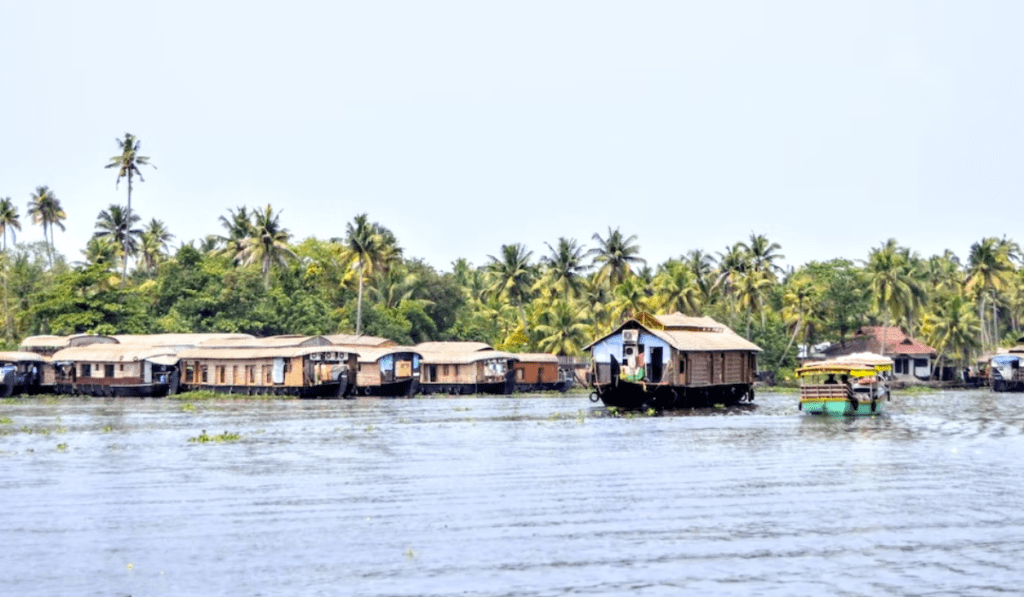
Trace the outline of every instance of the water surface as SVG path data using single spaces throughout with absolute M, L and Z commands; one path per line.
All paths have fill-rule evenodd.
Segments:
M 855 419 L 814 418 L 798 412 L 796 394 L 760 392 L 755 407 L 690 411 L 663 417 L 612 417 L 581 394 L 547 397 L 487 397 L 336 401 L 242 400 L 17 399 L 0 403 L 0 595 L 526 595 L 1017 595 L 1024 580 L 1019 552 L 1024 545 L 1022 395 L 975 390 L 894 395 L 885 416 Z M 191 443 L 203 431 L 239 433 L 238 441 Z

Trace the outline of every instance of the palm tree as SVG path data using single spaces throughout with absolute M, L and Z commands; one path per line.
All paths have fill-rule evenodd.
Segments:
M 532 252 L 520 243 L 501 246 L 500 258 L 488 255 L 490 261 L 487 265 L 487 274 L 489 283 L 486 290 L 489 295 L 508 302 L 520 308 L 527 300 L 532 284 L 534 272 L 530 262 Z
M 147 270 L 152 271 L 156 265 L 167 252 L 169 248 L 169 243 L 176 236 L 171 234 L 165 224 L 161 221 L 153 218 L 146 226 L 142 233 L 141 240 L 141 253 L 146 264 Z
M 121 255 L 124 260 L 128 259 L 129 255 L 124 253 L 125 250 L 130 251 L 133 255 L 137 250 L 142 230 L 133 227 L 142 219 L 136 214 L 131 214 L 130 219 L 125 210 L 119 205 L 111 204 L 107 210 L 103 210 L 98 214 L 95 229 L 94 238 L 105 238 L 120 246 Z
M 7 248 L 7 236 L 9 231 L 13 243 L 16 241 L 15 230 L 21 231 L 20 217 L 17 208 L 9 196 L 0 200 L 0 232 L 3 236 L 3 248 L 5 252 Z
M 13 242 L 16 242 L 15 230 L 21 231 L 20 218 L 16 207 L 9 196 L 0 200 L 0 231 L 2 231 L 4 241 L 3 246 L 4 257 L 3 268 L 4 290 L 4 308 L 7 338 L 10 338 L 12 334 L 12 318 L 9 312 L 8 293 L 8 278 L 7 249 L 7 237 L 9 232 Z
M 793 323 L 793 333 L 775 368 L 780 367 L 796 339 L 799 335 L 804 322 L 812 316 L 814 307 L 820 300 L 821 291 L 809 276 L 803 276 L 798 274 L 793 277 L 787 285 L 783 300 L 782 316 L 785 323 Z
M 356 331 L 357 336 L 361 333 L 363 289 L 365 276 L 370 273 L 382 262 L 385 250 L 385 239 L 381 234 L 376 223 L 369 222 L 367 214 L 363 213 L 356 216 L 352 222 L 346 225 L 346 236 L 343 240 L 343 249 L 352 267 L 357 269 L 358 281 L 358 293 Z
M 640 247 L 636 245 L 637 235 L 624 237 L 617 227 L 614 231 L 609 226 L 607 238 L 602 238 L 597 232 L 592 237 L 599 245 L 589 250 L 586 255 L 593 255 L 594 264 L 600 264 L 598 271 L 599 277 L 608 281 L 611 287 L 619 286 L 631 271 L 632 265 L 646 264 L 646 260 L 639 257 Z
M 678 312 L 688 315 L 699 315 L 702 302 L 702 292 L 696 276 L 687 264 L 677 260 L 670 260 L 663 265 L 653 280 L 654 293 L 653 302 L 657 309 L 665 313 Z
M 786 257 L 778 253 L 782 246 L 777 243 L 771 242 L 763 235 L 757 235 L 751 233 L 749 245 L 744 245 L 748 253 L 752 269 L 759 272 L 764 272 L 773 282 L 777 280 L 776 274 L 784 270 L 775 262 Z
M 884 317 L 884 326 L 889 327 L 891 317 L 898 320 L 901 314 L 906 312 L 912 303 L 912 295 L 911 284 L 907 274 L 908 267 L 907 254 L 895 239 L 890 239 L 879 248 L 871 250 L 864 269 L 877 311 Z
M 627 278 L 613 289 L 614 300 L 612 304 L 612 310 L 611 314 L 613 318 L 623 319 L 638 316 L 640 312 L 649 310 L 650 302 L 646 292 L 647 288 L 636 276 Z
M 684 257 L 684 261 L 689 269 L 694 275 L 697 284 L 700 289 L 703 303 L 708 305 L 712 302 L 714 295 L 714 282 L 713 278 L 714 270 L 714 258 L 699 249 L 695 249 L 688 252 Z
M 536 330 L 541 337 L 539 347 L 542 351 L 559 355 L 579 355 L 588 339 L 589 326 L 580 308 L 567 300 L 555 299 L 549 307 L 542 312 L 539 322 L 536 326 Z
M 297 255 L 287 246 L 291 234 L 280 225 L 279 218 L 281 212 L 275 213 L 271 205 L 267 204 L 263 210 L 255 212 L 252 234 L 244 243 L 244 247 L 238 258 L 245 266 L 260 262 L 264 279 L 264 287 L 269 289 L 269 277 L 271 266 L 275 263 L 282 265 L 286 264 L 287 259 L 295 259 Z
M 48 239 L 49 249 L 49 266 L 53 268 L 53 253 L 55 248 L 53 241 L 53 226 L 57 226 L 65 232 L 64 220 L 68 217 L 61 206 L 60 201 L 47 186 L 39 186 L 31 196 L 27 211 L 32 218 L 33 223 L 41 225 L 44 232 L 44 240 Z M 49 229 L 49 237 L 46 236 Z
M 115 184 L 116 189 L 121 178 L 127 178 L 127 200 L 126 221 L 132 221 L 131 204 L 133 176 L 137 174 L 141 183 L 145 181 L 138 166 L 143 165 L 152 166 L 155 170 L 156 166 L 149 162 L 150 157 L 138 155 L 141 143 L 133 134 L 125 133 L 125 140 L 115 139 L 121 151 L 118 155 L 112 156 L 105 168 L 118 168 L 118 173 Z M 124 261 L 122 273 L 121 285 L 123 289 L 125 283 L 128 257 L 131 253 L 129 246 L 130 235 L 126 235 L 123 239 L 123 247 Z
M 978 337 L 981 330 L 981 323 L 968 299 L 960 294 L 956 294 L 936 303 L 931 313 L 926 314 L 922 327 L 925 341 L 936 349 L 943 361 L 951 354 L 964 365 L 970 363 L 970 351 L 980 346 Z
M 768 272 L 751 269 L 741 273 L 736 282 L 735 289 L 738 306 L 745 311 L 746 329 L 745 337 L 750 340 L 751 315 L 756 310 L 762 313 L 762 327 L 764 326 L 765 312 L 762 308 L 765 294 L 772 284 L 772 280 Z
M 245 249 L 246 239 L 251 238 L 254 234 L 253 214 L 244 205 L 234 210 L 228 208 L 229 216 L 220 216 L 218 220 L 225 231 L 225 236 L 215 236 L 221 247 L 217 254 L 224 254 L 236 261 L 239 254 Z
M 116 243 L 112 237 L 102 236 L 93 236 L 88 242 L 85 249 L 80 252 L 84 258 L 86 266 L 99 265 L 103 265 L 109 268 L 111 264 L 114 264 L 123 247 Z
M 557 292 L 566 300 L 578 297 L 582 293 L 586 272 L 592 267 L 584 262 L 586 248 L 578 244 L 576 240 L 560 237 L 556 248 L 545 242 L 550 251 L 550 255 L 541 258 L 544 269 L 542 277 L 533 288 L 537 291 L 539 287 L 550 288 Z
M 1010 280 L 1014 270 L 1011 259 L 1016 253 L 1014 246 L 1004 240 L 988 237 L 971 245 L 965 284 L 965 291 L 978 293 L 979 319 L 981 323 L 981 343 L 984 348 L 986 344 L 984 301 L 991 295 L 993 327 L 990 341 L 994 346 L 998 341 L 997 299 L 996 295 Z

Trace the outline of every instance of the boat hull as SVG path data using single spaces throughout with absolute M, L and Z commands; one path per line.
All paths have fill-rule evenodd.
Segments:
M 620 379 L 611 384 L 596 385 L 592 400 L 596 397 L 607 407 L 613 407 L 626 410 L 645 410 L 651 408 L 658 410 L 666 410 L 686 408 L 704 408 L 716 405 L 732 406 L 745 400 L 752 401 L 755 396 L 751 384 L 730 384 L 717 386 L 691 387 L 648 384 L 626 381 Z
M 392 382 L 385 382 L 378 385 L 372 385 L 362 386 L 355 388 L 355 393 L 359 395 L 379 397 L 413 397 L 419 392 L 420 388 L 419 380 L 415 378 L 409 378 L 403 380 Z
M 867 398 L 838 398 L 834 397 L 822 398 L 814 398 L 801 398 L 800 409 L 807 414 L 833 416 L 869 416 L 881 414 L 884 409 L 885 399 L 872 400 Z

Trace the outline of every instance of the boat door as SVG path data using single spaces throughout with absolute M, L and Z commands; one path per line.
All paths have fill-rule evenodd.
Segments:
M 657 383 L 661 382 L 663 373 L 663 347 L 652 347 L 648 373 L 649 379 L 652 383 Z

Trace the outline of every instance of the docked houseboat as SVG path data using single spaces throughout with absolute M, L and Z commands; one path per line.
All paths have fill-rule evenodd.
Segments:
M 516 359 L 512 365 L 514 376 L 514 392 L 556 391 L 566 392 L 572 385 L 571 370 L 563 370 L 560 366 L 559 358 L 555 355 L 548 353 L 515 353 Z
M 516 355 L 501 351 L 495 351 L 487 343 L 471 342 L 424 342 L 416 345 L 416 349 L 422 356 L 420 384 L 420 391 L 425 394 L 510 394 L 514 387 L 514 373 L 511 365 L 516 359 Z
M 717 404 L 730 405 L 754 398 L 753 386 L 757 369 L 757 355 L 762 349 L 710 317 L 693 317 L 675 313 L 656 316 L 644 315 L 643 320 L 629 319 L 611 333 L 596 340 L 584 348 L 591 353 L 593 386 L 592 401 L 601 401 L 607 406 L 633 410 L 649 408 L 662 409 L 711 406 Z
M 43 356 L 51 356 L 58 351 L 69 346 L 71 336 L 45 335 L 36 335 L 27 337 L 20 342 L 18 350 L 20 352 L 34 353 Z
M 54 353 L 50 360 L 55 370 L 54 392 L 60 394 L 124 397 L 158 397 L 177 392 L 178 381 L 176 349 L 172 347 L 153 347 L 140 344 L 100 343 L 81 346 L 70 346 Z
M 886 402 L 891 399 L 888 379 L 893 369 L 893 361 L 887 357 L 876 355 L 859 359 L 852 355 L 838 359 L 814 362 L 797 369 L 796 373 L 800 381 L 800 400 L 798 408 L 806 413 L 839 416 L 876 415 L 881 413 Z
M 50 362 L 50 358 L 33 352 L 18 352 L 0 352 L 0 397 L 7 397 L 24 394 L 36 394 L 52 392 L 54 387 L 54 369 Z
M 209 348 L 205 347 L 186 349 L 177 353 L 182 374 L 182 387 L 187 390 L 208 390 L 232 394 L 263 395 L 288 395 L 302 397 L 345 397 L 351 395 L 357 364 L 357 353 L 331 345 L 292 345 L 227 348 Z
M 396 345 L 384 348 L 351 348 L 358 351 L 358 367 L 354 391 L 357 395 L 388 397 L 412 397 L 419 392 L 422 356 L 415 348 Z
M 989 364 L 990 384 L 994 392 L 1019 392 L 1024 391 L 1024 347 L 1019 347 L 1021 351 L 997 354 L 991 357 Z

